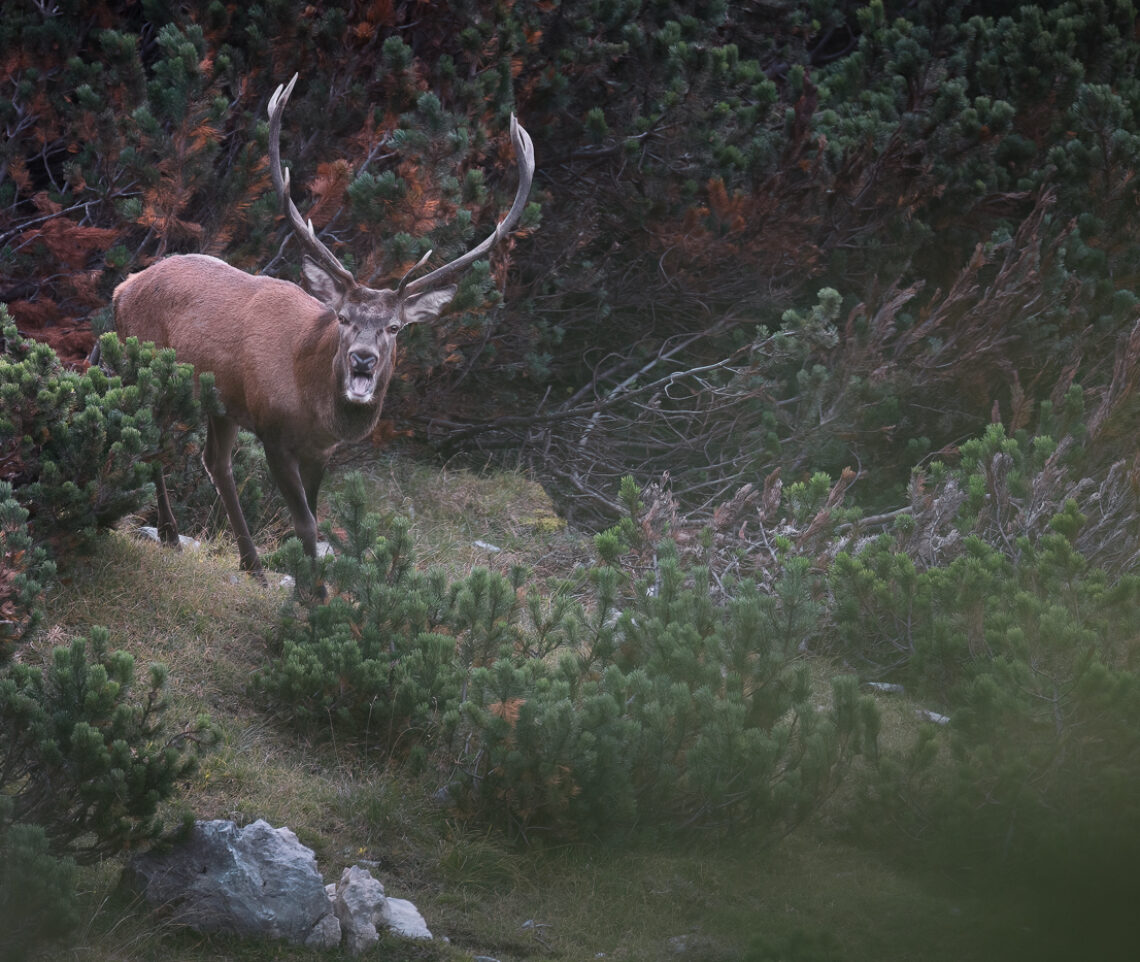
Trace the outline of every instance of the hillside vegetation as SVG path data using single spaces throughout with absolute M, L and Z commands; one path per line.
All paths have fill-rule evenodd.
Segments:
M 903 959 L 1123 957 L 1140 841 L 1140 460 L 1136 447 L 1140 346 L 1135 160 L 1140 129 L 1140 24 L 1131 2 L 593 0 L 184 4 L 64 1 L 10 5 L 0 28 L 0 637 L 0 946 L 15 959 L 302 958 L 302 952 L 171 931 L 114 886 L 123 859 L 202 817 L 289 824 L 332 874 L 359 858 L 377 861 L 391 894 L 412 897 L 447 943 L 390 947 L 394 957 L 500 958 Z M 431 248 L 442 262 L 487 234 L 514 192 L 508 116 L 515 112 L 535 139 L 538 173 L 521 230 L 469 273 L 441 322 L 409 329 L 375 443 L 341 452 L 319 512 L 335 555 L 314 563 L 299 550 L 255 439 L 244 437 L 235 458 L 243 510 L 270 565 L 296 586 L 261 588 L 238 577 L 224 518 L 198 461 L 209 394 L 171 352 L 106 335 L 102 368 L 84 362 L 122 277 L 172 252 L 206 251 L 246 270 L 296 279 L 299 263 L 266 171 L 267 100 L 296 71 L 282 144 L 297 202 L 326 242 L 363 281 L 390 285 Z M 152 512 L 156 466 L 165 470 L 181 528 L 207 547 L 163 553 L 129 534 Z
M 290 710 L 267 713 L 248 680 L 280 656 L 279 620 L 290 593 L 234 577 L 236 553 L 228 545 L 174 554 L 121 532 L 101 539 L 96 555 L 69 563 L 51 597 L 50 627 L 21 650 L 25 665 L 50 657 L 51 646 L 105 625 L 115 645 L 131 652 L 139 665 L 165 663 L 171 730 L 181 730 L 207 710 L 218 739 L 164 810 L 170 825 L 187 806 L 200 818 L 265 819 L 294 829 L 330 876 L 358 860 L 372 860 L 390 895 L 413 899 L 437 936 L 448 935 L 451 945 L 382 945 L 392 958 L 463 959 L 475 954 L 507 959 L 606 957 L 654 960 L 687 945 L 686 956 L 703 959 L 925 959 L 1059 958 L 1106 942 L 1103 917 L 1090 915 L 1091 901 L 1058 897 L 992 866 L 971 868 L 961 857 L 932 859 L 894 820 L 875 846 L 861 840 L 861 831 L 877 832 L 891 811 L 856 816 L 858 788 L 849 782 L 789 836 L 762 822 L 684 832 L 642 832 L 607 843 L 555 844 L 539 831 L 524 846 L 482 818 L 438 800 L 444 770 L 433 764 L 416 774 L 374 743 L 324 723 L 298 730 Z M 374 501 L 415 515 L 410 534 L 422 553 L 446 559 L 455 575 L 479 561 L 504 574 L 520 562 L 553 576 L 588 558 L 590 548 L 565 530 L 543 530 L 550 504 L 539 488 L 514 475 L 473 476 L 386 459 L 371 469 L 367 487 Z M 111 857 L 78 871 L 72 918 L 76 927 L 44 948 L 43 958 L 94 960 L 308 959 L 309 950 L 240 942 L 172 930 L 115 888 L 120 861 Z M 877 695 L 883 751 L 902 750 L 924 729 L 914 710 L 930 703 L 902 695 Z M 814 655 L 806 660 L 812 701 L 825 698 L 836 663 Z M 504 548 L 490 559 L 475 539 Z

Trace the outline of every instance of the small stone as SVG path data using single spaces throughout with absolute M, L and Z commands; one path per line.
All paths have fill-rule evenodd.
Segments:
M 904 686 L 900 684 L 879 682 L 870 681 L 865 683 L 866 687 L 871 688 L 872 690 L 884 693 L 902 693 L 905 691 Z
M 358 955 L 366 951 L 380 940 L 376 925 L 384 923 L 386 915 L 386 900 L 382 884 L 373 878 L 367 870 L 356 865 L 345 869 L 335 887 L 334 910 L 340 922 L 346 949 L 351 955 Z
M 157 528 L 153 526 L 141 526 L 135 529 L 137 535 L 143 540 L 148 540 L 157 543 L 162 543 Z M 201 546 L 200 542 L 185 535 L 179 535 L 179 543 L 182 548 L 190 550 L 198 550 Z
M 403 937 L 411 939 L 424 939 L 431 940 L 433 936 L 420 912 L 410 901 L 394 898 L 387 898 L 386 903 L 385 922 L 391 931 Z

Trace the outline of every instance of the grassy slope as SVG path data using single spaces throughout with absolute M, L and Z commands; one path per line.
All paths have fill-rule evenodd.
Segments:
M 911 870 L 906 873 L 879 856 L 835 840 L 826 816 L 773 846 L 747 838 L 636 846 L 628 849 L 517 850 L 474 825 L 462 824 L 429 800 L 435 786 L 370 764 L 367 756 L 329 740 L 303 741 L 260 712 L 246 690 L 250 675 L 268 656 L 282 591 L 262 589 L 236 574 L 236 560 L 224 545 L 179 555 L 116 533 L 105 540 L 94 557 L 66 564 L 62 587 L 51 597 L 50 628 L 35 647 L 43 651 L 96 623 L 110 628 L 114 645 L 132 650 L 139 665 L 158 660 L 168 664 L 175 721 L 209 711 L 224 737 L 186 789 L 185 798 L 199 818 L 265 819 L 292 828 L 316 853 L 327 880 L 358 859 L 373 860 L 389 894 L 414 900 L 443 944 L 387 946 L 387 958 L 587 959 L 652 960 L 676 955 L 689 959 L 977 960 L 1044 957 L 1031 912 L 1011 892 L 996 900 Z M 389 461 L 373 468 L 378 506 L 413 516 L 420 561 L 453 565 L 528 563 L 550 576 L 590 557 L 584 542 L 557 525 L 540 490 L 514 474 L 476 477 Z M 83 874 L 89 918 L 76 946 L 44 956 L 98 962 L 147 960 L 312 959 L 305 949 L 254 944 L 170 930 L 113 889 L 119 866 L 114 862 Z M 911 712 L 898 704 L 884 707 L 902 725 Z M 494 555 L 472 544 L 477 538 L 505 549 Z

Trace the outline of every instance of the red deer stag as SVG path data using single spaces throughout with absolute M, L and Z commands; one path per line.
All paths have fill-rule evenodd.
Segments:
M 178 360 L 192 364 L 196 372 L 212 371 L 225 414 L 208 417 L 203 463 L 221 498 L 237 538 L 242 568 L 261 577 L 261 565 L 238 499 L 230 456 L 239 427 L 252 431 L 264 445 L 268 467 L 289 508 L 297 535 L 310 557 L 317 553 L 317 492 L 331 454 L 339 443 L 367 438 L 376 425 L 393 370 L 397 334 L 408 324 L 435 320 L 454 296 L 456 286 L 443 283 L 484 255 L 520 221 L 530 189 L 535 165 L 531 138 L 512 116 L 511 135 L 519 167 L 519 185 L 513 205 L 493 233 L 471 251 L 413 281 L 406 273 L 395 289 L 372 289 L 356 281 L 301 216 L 291 198 L 288 171 L 282 168 L 279 145 L 282 114 L 297 79 L 296 74 L 287 86 L 280 85 L 268 104 L 270 172 L 283 209 L 303 247 L 302 274 L 306 290 L 289 281 L 248 274 L 212 257 L 192 254 L 168 257 L 121 282 L 112 296 L 118 334 L 175 349 Z M 165 543 L 178 544 L 177 531 L 160 469 L 156 473 L 160 535 Z

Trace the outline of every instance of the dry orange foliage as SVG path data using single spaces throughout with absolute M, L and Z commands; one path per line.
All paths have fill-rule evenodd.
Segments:
M 58 304 L 52 299 L 48 297 L 41 297 L 34 301 L 26 300 L 17 300 L 8 302 L 6 306 L 19 327 L 37 330 L 53 326 L 59 322 L 63 316 Z
M 80 225 L 63 217 L 59 217 L 44 222 L 20 234 L 18 239 L 21 244 L 41 243 L 58 260 L 73 270 L 77 270 L 87 267 L 93 254 L 101 254 L 111 247 L 119 237 L 119 231 L 109 229 Z
M 525 699 L 519 698 L 514 698 L 494 703 L 488 706 L 488 710 L 494 715 L 505 720 L 513 727 L 517 724 L 520 707 L 525 703 Z
M 183 206 L 180 204 L 172 210 L 157 206 L 154 202 L 147 202 L 136 222 L 140 225 L 154 230 L 164 240 L 202 239 L 204 232 L 201 224 L 179 218 L 174 211 Z
M 352 180 L 353 172 L 347 160 L 341 158 L 333 161 L 322 163 L 318 166 L 316 174 L 307 187 L 315 200 L 306 215 L 318 227 L 323 227 L 334 217 L 344 204 L 344 195 Z
M 815 215 L 795 208 L 791 185 L 776 183 L 749 191 L 736 189 L 730 193 L 721 178 L 711 178 L 705 188 L 706 204 L 689 205 L 679 217 L 655 222 L 650 228 L 657 247 L 670 256 L 664 261 L 670 270 L 692 276 L 703 275 L 727 262 L 739 262 L 750 267 L 759 275 L 778 278 L 794 269 L 800 276 L 812 273 L 821 258 L 815 229 L 818 219 Z

